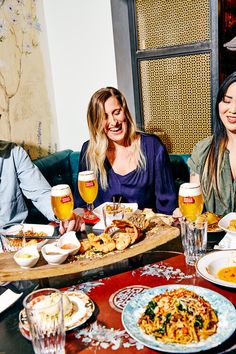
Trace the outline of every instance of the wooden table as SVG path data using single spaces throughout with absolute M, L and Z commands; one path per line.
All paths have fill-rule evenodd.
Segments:
M 145 266 L 126 272 L 108 277 L 70 286 L 68 290 L 74 290 L 79 289 L 86 292 L 96 305 L 96 310 L 93 316 L 82 328 L 78 328 L 67 334 L 66 343 L 66 354 L 89 354 L 93 353 L 106 354 L 110 353 L 129 354 L 139 353 L 142 354 L 153 354 L 158 352 L 143 346 L 139 344 L 126 333 L 122 325 L 121 318 L 121 313 L 122 309 L 129 299 L 135 294 L 139 293 L 143 288 L 171 284 L 188 284 L 200 286 L 213 290 L 223 295 L 236 305 L 235 289 L 229 288 L 224 288 L 209 282 L 197 275 L 194 267 L 187 266 L 183 255 L 174 255 L 170 253 L 171 257 L 165 260 L 145 265 Z M 0 352 L 12 354 L 24 353 L 27 354 L 33 353 L 32 347 L 30 342 L 23 338 L 18 329 L 18 313 L 20 308 L 19 304 L 16 310 L 13 309 L 6 313 L 0 323 Z M 233 354 L 236 350 L 236 336 L 232 336 L 227 341 L 206 353 L 218 354 L 227 353 Z
M 123 251 L 112 252 L 100 258 L 86 259 L 78 260 L 72 263 L 66 262 L 60 265 L 48 265 L 42 256 L 34 268 L 23 269 L 18 265 L 15 262 L 13 258 L 13 253 L 0 253 L 0 281 L 8 281 L 40 279 L 46 278 L 63 276 L 73 274 L 78 274 L 82 272 L 94 269 L 125 260 L 167 243 L 168 242 L 178 237 L 180 232 L 178 228 L 166 225 L 166 226 L 159 230 L 156 234 L 149 237 L 148 236 Z

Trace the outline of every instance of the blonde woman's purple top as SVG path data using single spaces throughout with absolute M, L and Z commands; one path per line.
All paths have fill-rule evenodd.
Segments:
M 122 198 L 122 202 L 138 203 L 139 209 L 150 208 L 157 212 L 168 214 L 171 214 L 177 205 L 176 192 L 172 174 L 169 156 L 164 145 L 157 136 L 145 133 L 141 133 L 141 148 L 146 159 L 146 169 L 136 169 L 125 175 L 120 175 L 114 172 L 107 158 L 105 161 L 105 166 L 108 178 L 108 188 L 104 191 L 101 187 L 98 176 L 99 190 L 98 195 L 94 203 L 95 207 L 105 202 L 113 201 L 113 197 L 115 197 L 117 202 L 121 196 Z M 80 156 L 79 171 L 83 171 L 88 169 L 85 160 L 85 155 L 88 145 L 88 141 L 83 144 Z M 76 206 L 85 207 L 85 203 L 80 197 L 76 187 L 75 192 L 75 202 Z

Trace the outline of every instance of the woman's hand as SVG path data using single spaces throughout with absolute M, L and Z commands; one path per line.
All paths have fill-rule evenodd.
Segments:
M 178 219 L 183 217 L 183 216 L 179 208 L 176 208 L 173 212 L 172 216 L 174 217 L 172 218 L 178 218 Z
M 77 215 L 74 212 L 71 217 L 67 220 L 65 221 L 61 221 L 60 224 L 59 231 L 62 236 L 65 232 L 74 231 L 84 231 L 85 229 L 85 225 L 84 221 L 81 216 Z

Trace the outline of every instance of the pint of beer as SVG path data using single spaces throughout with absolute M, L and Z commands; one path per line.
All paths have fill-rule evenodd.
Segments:
M 203 197 L 201 191 L 200 184 L 194 183 L 185 183 L 180 186 L 179 193 L 179 199 L 178 197 L 180 212 L 189 220 L 194 221 L 202 213 L 204 204 Z
M 74 202 L 72 193 L 69 185 L 65 184 L 58 184 L 60 185 L 53 186 L 51 192 L 51 203 L 53 211 L 55 215 L 58 219 L 63 221 L 69 219 L 72 214 L 74 207 Z
M 93 171 L 84 171 L 79 173 L 78 178 L 78 186 L 79 192 L 82 198 L 87 204 L 88 209 L 93 210 L 93 203 L 97 196 L 98 192 L 98 185 L 96 177 Z

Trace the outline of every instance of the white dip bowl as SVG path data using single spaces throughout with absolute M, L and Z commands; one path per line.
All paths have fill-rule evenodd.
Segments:
M 62 249 L 58 247 L 57 247 L 55 243 L 51 244 L 47 244 L 42 247 L 41 251 L 44 258 L 47 262 L 48 264 L 53 265 L 58 265 L 64 262 L 68 256 L 69 255 L 68 251 Z
M 79 240 L 77 239 L 75 231 L 71 231 L 66 233 L 59 238 L 57 242 L 57 246 L 63 250 L 68 252 L 69 254 L 74 255 L 79 251 L 81 245 Z
M 23 268 L 29 268 L 34 266 L 37 262 L 39 258 L 39 253 L 37 249 L 37 246 L 27 246 L 22 248 L 14 254 L 14 258 L 15 262 Z

